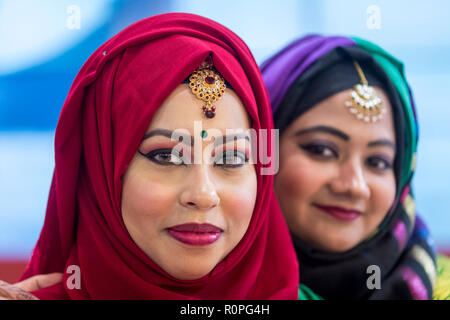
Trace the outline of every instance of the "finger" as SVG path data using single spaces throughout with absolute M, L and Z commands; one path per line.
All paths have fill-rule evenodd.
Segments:
M 34 291 L 53 285 L 62 281 L 62 273 L 50 273 L 52 274 L 38 275 L 34 276 L 15 284 L 14 285 L 24 290 L 29 292 Z
M 6 282 L 0 280 L 0 300 L 38 300 L 38 298 L 26 291 L 25 291 L 18 287 L 10 284 Z

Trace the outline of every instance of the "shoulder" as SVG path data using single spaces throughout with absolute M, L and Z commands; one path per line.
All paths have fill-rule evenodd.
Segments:
M 450 258 L 442 255 L 437 255 L 437 278 L 435 288 L 433 294 L 433 300 L 450 300 Z

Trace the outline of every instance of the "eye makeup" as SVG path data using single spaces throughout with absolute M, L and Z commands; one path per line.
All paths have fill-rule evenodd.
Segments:
M 214 160 L 214 165 L 217 166 L 221 166 L 227 168 L 234 168 L 241 167 L 248 163 L 249 159 L 243 152 L 236 150 L 225 150 L 225 151 L 218 155 Z
M 299 144 L 300 149 L 304 151 L 310 156 L 317 158 L 326 159 L 331 159 L 338 158 L 339 154 L 339 150 L 337 146 L 333 143 L 321 140 L 315 140 L 302 143 Z
M 149 152 L 144 154 L 140 150 L 138 151 L 140 154 L 148 159 L 153 162 L 160 165 L 179 165 L 183 164 L 183 154 L 180 152 L 178 152 L 173 149 L 169 149 L 165 148 L 166 149 L 155 149 Z
M 156 164 L 169 166 L 170 165 L 193 164 L 193 160 L 191 156 L 191 148 L 183 145 L 179 150 L 174 149 L 179 145 L 171 141 L 166 143 L 159 142 L 154 144 L 149 143 L 138 150 L 140 154 Z M 234 142 L 235 146 L 232 145 L 233 142 L 229 142 L 228 145 L 222 144 L 217 148 L 212 150 L 211 155 L 211 165 L 227 168 L 234 168 L 241 167 L 248 163 L 249 159 L 249 148 L 247 144 L 244 147 Z M 204 151 L 208 152 L 206 148 Z
M 375 155 L 368 157 L 365 162 L 367 166 L 374 170 L 376 170 L 382 172 L 390 170 L 393 168 L 393 161 L 387 157 L 382 155 Z
M 249 143 L 246 139 L 245 141 L 230 141 L 226 144 L 220 144 L 217 148 L 213 150 L 212 155 L 215 166 L 221 166 L 225 168 L 234 168 L 241 167 L 248 163 L 249 159 Z

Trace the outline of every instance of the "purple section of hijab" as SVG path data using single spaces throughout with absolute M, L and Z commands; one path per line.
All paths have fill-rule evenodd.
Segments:
M 401 269 L 401 274 L 403 279 L 406 283 L 410 291 L 413 298 L 413 300 L 427 300 L 428 298 L 427 290 L 421 278 L 409 267 L 405 267 Z
M 275 112 L 280 104 L 284 96 L 291 85 L 312 63 L 325 54 L 336 47 L 341 46 L 356 46 L 355 41 L 350 38 L 337 36 L 331 37 L 316 35 L 309 35 L 295 41 L 268 59 L 261 65 L 261 69 L 264 80 L 267 87 L 271 102 L 273 112 Z

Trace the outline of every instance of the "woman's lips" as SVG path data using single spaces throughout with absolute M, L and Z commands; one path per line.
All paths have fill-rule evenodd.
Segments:
M 357 210 L 350 210 L 332 206 L 326 206 L 314 204 L 314 206 L 320 209 L 324 212 L 336 218 L 337 219 L 347 221 L 355 220 L 357 218 L 361 215 L 361 212 Z
M 196 246 L 203 246 L 211 244 L 218 240 L 222 234 L 223 230 L 213 225 L 209 224 L 188 223 L 171 227 L 167 229 L 169 234 L 174 238 L 179 241 L 186 244 Z

